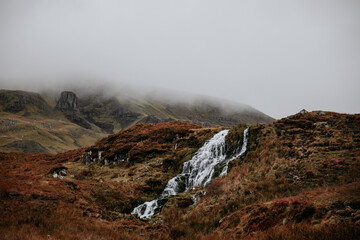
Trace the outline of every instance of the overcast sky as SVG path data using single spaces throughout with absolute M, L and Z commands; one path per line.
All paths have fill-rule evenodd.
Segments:
M 349 113 L 360 113 L 360 0 L 248 0 L 127 0 L 22 0 L 0 0 L 0 88 L 20 88 L 44 86 L 51 86 L 70 79 L 98 79 L 137 86 L 177 90 L 192 93 L 217 97 L 248 104 L 273 117 L 280 118 L 293 114 L 304 108 L 308 110 L 326 110 Z M 39 84 L 46 78 L 47 84 Z

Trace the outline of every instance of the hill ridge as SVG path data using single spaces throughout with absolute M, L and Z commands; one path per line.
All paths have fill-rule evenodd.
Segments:
M 21 151 L 28 152 L 31 146 L 37 145 L 36 150 L 44 152 L 56 153 L 90 145 L 102 137 L 132 126 L 138 123 L 156 123 L 180 120 L 209 127 L 218 125 L 227 126 L 232 126 L 240 122 L 251 124 L 258 122 L 263 123 L 273 122 L 273 119 L 254 109 L 226 111 L 217 104 L 205 101 L 200 103 L 189 104 L 173 103 L 163 103 L 155 100 L 131 99 L 120 100 L 114 95 L 106 96 L 103 92 L 83 93 L 77 94 L 71 91 L 64 91 L 58 95 L 50 92 L 40 94 L 31 92 L 11 90 L 0 90 L 0 120 L 3 124 L 2 133 L 0 137 L 0 151 Z

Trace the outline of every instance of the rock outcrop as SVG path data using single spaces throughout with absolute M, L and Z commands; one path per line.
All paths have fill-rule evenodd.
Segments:
M 63 112 L 64 112 L 65 117 L 70 121 L 86 129 L 90 129 L 92 128 L 90 123 L 80 114 L 78 103 L 78 99 L 77 95 L 73 92 L 69 91 L 63 91 L 62 93 L 61 91 L 60 99 L 58 100 L 55 108 Z
M 62 93 L 61 91 L 60 99 L 57 101 L 56 108 L 60 110 L 74 110 L 78 111 L 78 98 L 75 93 L 74 93 L 70 91 L 63 91 Z

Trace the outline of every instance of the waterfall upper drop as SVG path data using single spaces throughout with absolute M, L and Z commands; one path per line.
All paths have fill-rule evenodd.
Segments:
M 243 133 L 243 142 L 240 149 L 240 144 L 238 144 L 238 148 L 235 153 L 235 156 L 234 156 L 230 159 L 226 161 L 225 165 L 220 175 L 218 176 L 222 176 L 226 174 L 227 174 L 228 166 L 229 162 L 235 159 L 242 157 L 246 152 L 248 143 L 249 133 L 249 128 L 246 128 Z
M 132 214 L 136 214 L 141 218 L 148 218 L 152 217 L 157 209 L 161 208 L 162 204 L 169 196 L 178 194 L 178 193 L 186 191 L 196 186 L 205 186 L 210 183 L 214 172 L 214 167 L 218 164 L 226 161 L 224 168 L 221 173 L 221 175 L 227 174 L 228 162 L 239 157 L 245 153 L 247 144 L 248 128 L 244 132 L 244 141 L 240 153 L 236 153 L 236 156 L 228 160 L 226 159 L 225 146 L 225 138 L 229 131 L 230 130 L 223 130 L 216 134 L 201 147 L 194 155 L 191 160 L 184 163 L 182 173 L 181 173 L 169 180 L 164 190 L 158 198 L 148 202 L 146 202 L 136 207 L 132 212 Z M 180 187 L 180 182 L 185 183 L 185 189 Z

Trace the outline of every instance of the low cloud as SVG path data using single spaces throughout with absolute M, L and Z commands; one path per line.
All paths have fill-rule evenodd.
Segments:
M 358 90 L 360 86 L 360 27 L 360 2 L 356 0 L 282 1 L 239 1 L 231 0 L 224 2 L 203 0 L 195 1 L 139 0 L 131 1 L 67 0 L 59 1 L 37 0 L 2 0 L 0 4 L 0 88 L 40 91 L 46 89 L 61 90 L 75 87 L 87 91 L 105 86 L 108 92 L 122 91 L 122 96 L 156 96 L 185 101 L 196 95 L 212 96 L 221 99 L 248 104 L 270 115 L 279 118 L 292 114 L 303 108 L 310 110 L 318 109 L 352 113 L 360 111 Z

